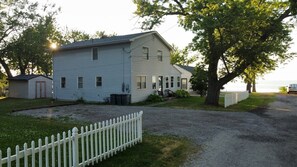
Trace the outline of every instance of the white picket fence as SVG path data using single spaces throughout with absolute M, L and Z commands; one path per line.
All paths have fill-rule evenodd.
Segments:
M 224 99 L 224 106 L 225 108 L 231 105 L 236 104 L 241 101 L 247 99 L 249 96 L 249 92 L 247 91 L 243 91 L 245 92 L 229 92 L 225 94 Z
M 15 166 L 17 167 L 21 166 L 28 167 L 57 167 L 80 167 L 97 163 L 116 154 L 121 151 L 138 143 L 142 142 L 142 117 L 143 113 L 141 110 L 140 112 L 97 123 L 81 128 L 80 133 L 76 127 L 72 129 L 72 133 L 69 129 L 67 134 L 63 131 L 62 136 L 58 133 L 56 137 L 52 134 L 50 142 L 48 137 L 46 137 L 43 146 L 41 138 L 38 141 L 38 146 L 35 146 L 35 142 L 33 140 L 30 147 L 25 143 L 22 149 L 17 145 L 15 148 L 15 152 L 12 156 L 12 150 L 8 147 L 6 157 L 2 158 L 2 153 L 0 149 L 0 167 L 8 166 L 9 167 Z

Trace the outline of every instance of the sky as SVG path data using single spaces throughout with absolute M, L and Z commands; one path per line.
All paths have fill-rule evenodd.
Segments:
M 138 23 L 139 19 L 133 13 L 136 9 L 136 5 L 134 5 L 132 0 L 39 0 L 38 2 L 43 2 L 53 3 L 62 8 L 57 17 L 57 22 L 60 27 L 78 30 L 91 34 L 95 33 L 97 31 L 104 31 L 109 34 L 116 33 L 117 35 L 121 35 L 142 32 Z M 191 42 L 193 35 L 191 32 L 186 32 L 183 28 L 178 26 L 176 16 L 166 17 L 166 21 L 160 26 L 155 29 L 170 44 L 174 44 L 180 48 L 184 48 L 187 44 Z M 263 81 L 271 81 L 280 80 L 289 81 L 289 80 L 297 82 L 297 58 L 295 58 L 282 65 L 274 71 L 259 79 L 259 82 Z M 290 51 L 297 52 L 297 27 L 291 34 L 294 39 Z

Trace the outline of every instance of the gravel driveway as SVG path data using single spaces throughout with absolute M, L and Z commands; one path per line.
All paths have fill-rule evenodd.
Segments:
M 183 166 L 196 167 L 297 167 L 297 96 L 291 95 L 278 95 L 276 102 L 272 103 L 265 109 L 259 109 L 249 112 L 238 112 L 234 113 L 230 112 L 205 111 L 159 108 L 155 107 L 114 106 L 88 105 L 78 105 L 32 110 L 18 112 L 15 114 L 26 114 L 45 117 L 69 117 L 75 119 L 94 122 L 101 121 L 134 112 L 144 111 L 143 125 L 144 129 L 150 132 L 158 134 L 168 134 L 186 137 L 198 145 L 202 146 L 203 152 L 192 155 Z

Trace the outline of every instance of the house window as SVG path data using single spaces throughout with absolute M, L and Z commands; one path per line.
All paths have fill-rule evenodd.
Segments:
M 165 77 L 165 87 L 168 88 L 169 88 L 169 77 Z
M 157 53 L 157 55 L 158 61 L 162 61 L 163 57 L 163 55 L 162 51 L 158 50 Z
M 83 88 L 83 77 L 78 77 L 78 88 Z
M 177 77 L 177 87 L 180 87 L 180 77 Z
M 156 76 L 152 76 L 152 89 L 156 89 Z
M 149 48 L 147 47 L 143 47 L 143 55 L 148 61 L 149 59 Z
M 98 48 L 92 48 L 92 59 L 94 60 L 98 60 Z
M 102 77 L 97 76 L 96 79 L 96 87 L 101 87 L 102 85 Z
M 187 89 L 187 78 L 182 78 L 181 81 L 181 89 Z
M 171 76 L 171 88 L 175 87 L 174 86 L 174 78 L 175 77 Z
M 146 76 L 137 76 L 136 79 L 137 85 L 137 89 L 146 89 Z
M 65 88 L 66 86 L 66 78 L 65 77 L 61 77 L 61 88 Z

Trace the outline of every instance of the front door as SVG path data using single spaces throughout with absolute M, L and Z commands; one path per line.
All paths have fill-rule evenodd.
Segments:
M 36 81 L 36 96 L 34 97 L 39 98 L 46 98 L 46 82 L 44 81 Z
M 159 76 L 158 79 L 158 87 L 159 85 L 158 89 L 158 93 L 159 95 L 163 95 L 163 76 Z

